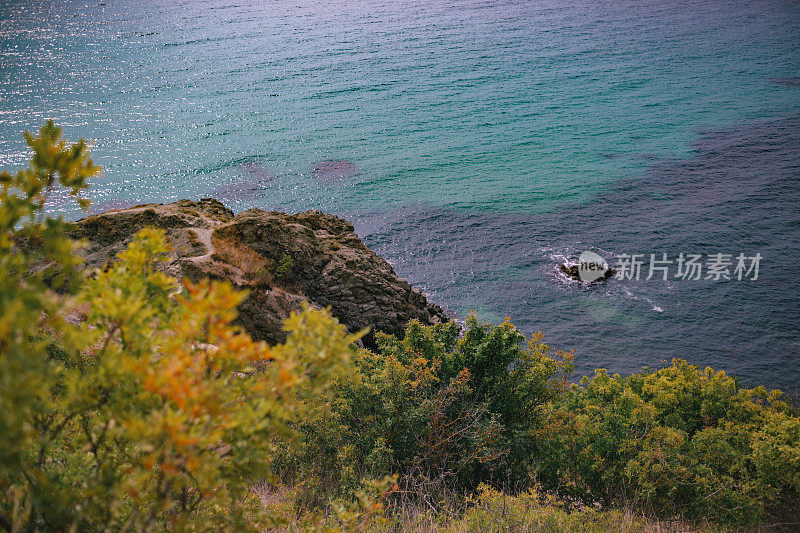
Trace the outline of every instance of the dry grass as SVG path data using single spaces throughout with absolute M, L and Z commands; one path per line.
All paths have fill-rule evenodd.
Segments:
M 212 243 L 215 249 L 214 259 L 231 265 L 239 269 L 242 273 L 244 280 L 252 283 L 269 285 L 273 283 L 273 278 L 267 267 L 268 263 L 267 259 L 247 246 L 212 234 Z
M 269 529 L 274 532 L 284 531 L 331 530 L 373 532 L 409 532 L 432 533 L 492 532 L 537 533 L 585 532 L 604 533 L 610 531 L 624 533 L 709 533 L 732 530 L 705 524 L 694 524 L 680 520 L 668 521 L 651 519 L 626 510 L 601 511 L 589 508 L 578 511 L 568 511 L 555 501 L 542 500 L 537 503 L 525 497 L 516 497 L 493 491 L 484 494 L 466 507 L 462 504 L 445 505 L 443 509 L 436 511 L 420 501 L 395 502 L 394 508 L 380 516 L 343 523 L 334 512 L 299 512 L 293 502 L 296 492 L 293 488 L 263 483 L 253 488 L 265 507 L 283 526 Z

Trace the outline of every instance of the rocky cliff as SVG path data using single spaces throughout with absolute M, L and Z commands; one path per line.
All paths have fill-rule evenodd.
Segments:
M 402 336 L 404 325 L 413 318 L 427 325 L 448 320 L 442 310 L 397 275 L 386 261 L 366 247 L 346 220 L 316 210 L 292 215 L 254 209 L 235 215 L 217 200 L 205 198 L 197 202 L 184 200 L 168 204 L 148 204 L 91 216 L 75 223 L 72 235 L 88 242 L 83 254 L 88 267 L 101 267 L 113 259 L 139 229 L 149 226 L 164 229 L 173 249 L 165 268 L 171 275 L 197 280 L 205 277 L 230 280 L 236 287 L 249 289 L 249 297 L 241 304 L 239 322 L 254 338 L 274 343 L 285 339 L 281 321 L 305 302 L 321 307 L 331 306 L 332 313 L 353 332 L 369 326 L 372 331 L 363 341 L 368 346 L 374 346 L 374 330 Z

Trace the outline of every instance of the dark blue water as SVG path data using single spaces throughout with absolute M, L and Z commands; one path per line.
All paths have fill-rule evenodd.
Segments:
M 785 119 L 753 122 L 732 128 L 703 132 L 688 158 L 657 162 L 645 174 L 616 183 L 585 202 L 564 205 L 547 213 L 525 214 L 490 213 L 417 205 L 400 212 L 350 214 L 367 243 L 462 317 L 470 308 L 497 322 L 506 314 L 525 331 L 542 331 L 556 347 L 575 349 L 577 372 L 584 374 L 599 366 L 625 373 L 680 357 L 702 365 L 730 371 L 748 383 L 778 384 L 793 390 L 800 381 L 800 291 L 797 278 L 800 231 L 800 116 Z M 621 253 L 644 253 L 674 258 L 680 253 L 763 255 L 758 280 L 693 280 L 677 278 L 674 265 L 666 282 L 658 274 L 648 281 L 644 269 L 640 281 L 611 279 L 608 283 L 589 285 L 568 281 L 556 271 L 559 261 L 574 259 L 584 250 L 594 250 L 609 259 Z
M 0 167 L 14 168 L 28 157 L 20 133 L 53 117 L 71 138 L 86 137 L 104 171 L 91 192 L 98 210 L 143 202 L 215 196 L 239 211 L 251 207 L 292 211 L 315 208 L 351 217 L 367 243 L 390 260 L 398 271 L 459 317 L 472 309 L 494 321 L 508 315 L 527 332 L 542 330 L 553 346 L 575 350 L 580 373 L 599 367 L 625 373 L 678 356 L 740 375 L 745 382 L 795 388 L 800 379 L 796 260 L 798 253 L 798 119 L 800 107 L 800 4 L 793 1 L 750 0 L 533 2 L 512 0 L 277 1 L 235 0 L 0 0 Z M 762 254 L 760 278 L 754 281 L 624 280 L 591 287 L 568 282 L 556 273 L 556 265 L 588 248 L 610 259 L 617 254 Z M 58 200 L 51 210 L 75 219 L 80 213 Z

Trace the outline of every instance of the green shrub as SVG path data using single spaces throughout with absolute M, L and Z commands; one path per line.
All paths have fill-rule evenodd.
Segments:
M 568 495 L 607 505 L 633 504 L 653 514 L 697 519 L 704 518 L 729 524 L 753 524 L 765 517 L 800 501 L 800 437 L 797 415 L 783 400 L 779 391 L 769 393 L 762 387 L 751 389 L 741 389 L 733 378 L 709 368 L 702 370 L 681 360 L 674 360 L 671 366 L 652 372 L 643 372 L 624 378 L 598 370 L 593 378 L 585 378 L 566 395 L 563 401 L 550 405 L 546 423 L 539 429 L 540 447 L 536 457 L 543 483 Z
M 650 516 L 668 519 L 711 521 L 722 524 L 755 524 L 769 517 L 790 520 L 800 498 L 800 419 L 778 391 L 741 388 L 731 376 L 676 360 L 668 367 L 623 378 L 601 370 L 569 387 L 565 378 L 573 366 L 571 354 L 549 351 L 538 334 L 526 345 L 523 335 L 507 321 L 496 326 L 478 322 L 473 315 L 462 332 L 453 323 L 428 326 L 410 322 L 403 340 L 378 334 L 380 354 L 363 350 L 354 358 L 355 374 L 333 386 L 326 407 L 298 428 L 304 437 L 301 454 L 284 454 L 277 460 L 286 481 L 299 480 L 298 504 L 313 508 L 352 492 L 362 479 L 398 473 L 399 491 L 392 497 L 397 510 L 421 502 L 437 510 L 476 492 L 479 483 L 514 495 L 536 485 L 579 506 L 604 509 L 633 508 Z
M 426 327 L 411 321 L 402 340 L 378 334 L 379 355 L 363 349 L 354 360 L 354 376 L 335 385 L 328 406 L 299 427 L 304 436 L 304 451 L 298 455 L 288 454 L 280 459 L 285 477 L 300 480 L 300 503 L 313 507 L 353 490 L 362 478 L 379 478 L 389 474 L 399 474 L 400 497 L 420 497 L 433 502 L 474 490 L 483 481 L 525 488 L 531 481 L 529 460 L 534 435 L 529 429 L 538 424 L 537 407 L 558 397 L 566 388 L 565 376 L 572 368 L 571 354 L 553 353 L 536 337 L 526 345 L 524 337 L 509 321 L 494 327 L 470 316 L 462 336 L 455 322 Z
M 51 122 L 35 137 L 25 135 L 34 154 L 29 168 L 14 175 L 1 173 L 0 201 L 0 376 L 0 528 L 8 530 L 260 530 L 269 520 L 249 487 L 269 474 L 275 439 L 292 444 L 289 423 L 309 408 L 309 399 L 322 395 L 332 380 L 345 371 L 358 335 L 352 335 L 326 313 L 309 309 L 291 316 L 284 325 L 290 333 L 285 344 L 271 347 L 255 341 L 230 324 L 244 295 L 221 283 L 181 284 L 153 268 L 167 250 L 162 230 L 143 229 L 110 268 L 83 277 L 62 220 L 44 217 L 44 207 L 52 189 L 60 184 L 76 196 L 98 170 L 86 156 L 84 142 L 67 146 Z M 77 309 L 85 309 L 85 320 L 76 322 Z
M 292 274 L 294 267 L 294 262 L 291 256 L 287 253 L 283 253 L 281 258 L 278 262 L 274 269 L 274 273 L 276 278 L 283 281 L 289 280 Z

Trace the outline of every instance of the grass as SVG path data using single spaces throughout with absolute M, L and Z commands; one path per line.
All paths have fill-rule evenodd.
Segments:
M 296 491 L 290 487 L 270 485 L 265 483 L 254 488 L 262 503 L 279 525 L 269 530 L 273 532 L 316 531 L 359 531 L 367 533 L 378 532 L 461 533 L 605 533 L 609 532 L 630 533 L 656 533 L 697 532 L 708 533 L 731 530 L 706 524 L 695 524 L 680 520 L 658 520 L 636 515 L 628 510 L 603 510 L 593 507 L 569 508 L 555 497 L 531 491 L 516 496 L 508 495 L 487 486 L 481 486 L 479 494 L 468 498 L 465 503 L 449 502 L 437 510 L 418 500 L 394 501 L 384 512 L 356 512 L 333 505 L 333 510 L 299 511 L 294 503 Z
M 231 265 L 239 269 L 242 273 L 244 280 L 256 284 L 271 285 L 274 281 L 273 277 L 268 267 L 270 262 L 267 259 L 247 246 L 237 242 L 212 235 L 212 243 L 215 249 L 214 259 Z

